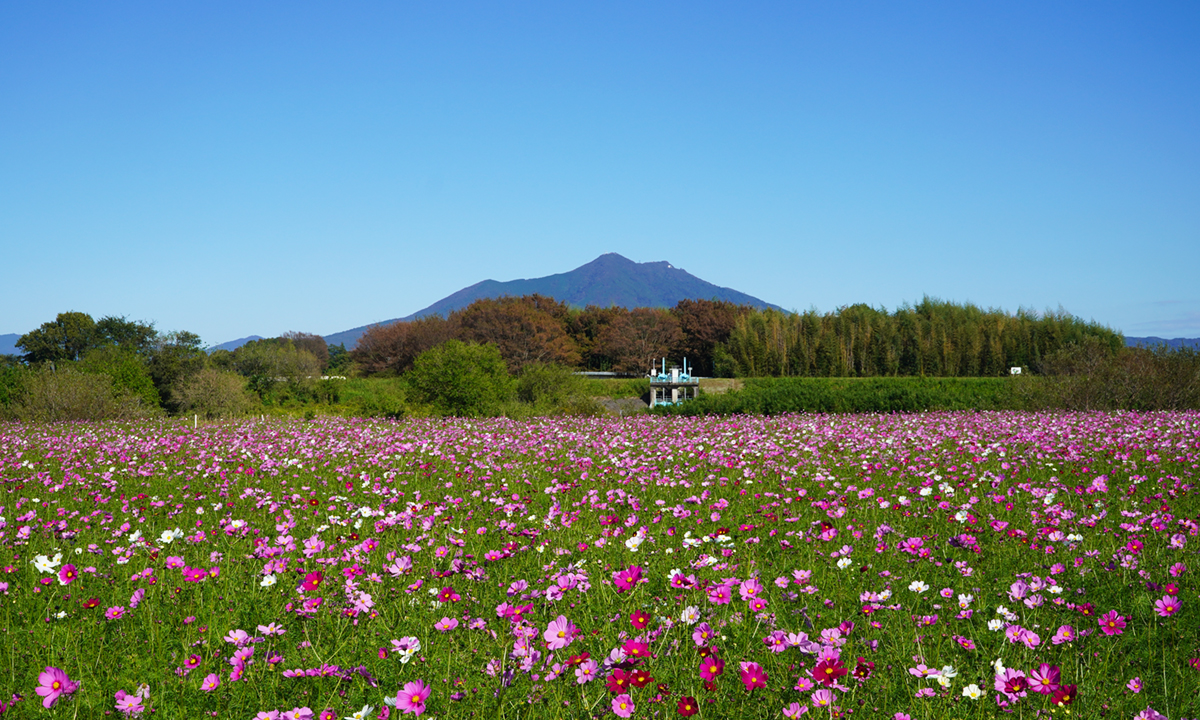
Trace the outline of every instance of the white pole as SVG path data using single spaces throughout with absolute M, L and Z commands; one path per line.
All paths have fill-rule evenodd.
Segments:
M 199 427 L 198 426 L 198 415 L 194 413 L 194 429 Z

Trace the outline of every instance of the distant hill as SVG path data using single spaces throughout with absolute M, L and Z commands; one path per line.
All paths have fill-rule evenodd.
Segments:
M 603 307 L 672 307 L 683 299 L 702 300 L 722 300 L 758 308 L 781 308 L 739 291 L 718 286 L 698 278 L 666 262 L 636 263 L 616 253 L 608 253 L 587 264 L 568 272 L 539 278 L 508 281 L 485 280 L 458 291 L 409 316 L 373 323 L 385 325 L 435 314 L 445 316 L 479 299 L 506 296 L 519 296 L 537 293 L 578 308 L 592 305 Z M 324 338 L 331 345 L 342 343 L 350 350 L 370 325 L 335 333 Z
M 226 342 L 209 348 L 208 351 L 223 350 L 233 351 L 245 344 L 252 341 L 264 339 L 262 336 L 253 335 L 235 340 Z
M 1166 339 L 1152 336 L 1150 337 L 1125 337 L 1127 347 L 1155 347 L 1164 345 L 1173 350 L 1177 350 L 1183 348 L 1188 348 L 1196 350 L 1200 350 L 1200 338 L 1182 338 Z
M 0 355 L 19 355 L 24 354 L 22 350 L 16 347 L 15 344 L 20 338 L 20 334 L 10 333 L 0 335 Z

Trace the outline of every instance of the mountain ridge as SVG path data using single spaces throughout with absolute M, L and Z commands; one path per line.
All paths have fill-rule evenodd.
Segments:
M 572 306 L 671 307 L 683 300 L 721 300 L 762 308 L 784 309 L 742 292 L 710 283 L 664 261 L 637 263 L 615 253 L 606 253 L 592 261 L 571 271 L 541 277 L 507 281 L 485 280 L 466 287 L 410 315 L 361 326 L 325 336 L 325 340 L 332 345 L 342 343 L 351 350 L 365 331 L 375 325 L 386 325 L 436 314 L 445 316 L 480 299 L 535 294 L 545 295 Z

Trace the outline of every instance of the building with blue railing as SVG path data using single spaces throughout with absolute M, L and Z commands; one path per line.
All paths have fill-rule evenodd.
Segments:
M 658 405 L 677 404 L 697 397 L 699 388 L 699 378 L 691 376 L 685 357 L 682 367 L 674 365 L 668 368 L 664 357 L 661 364 L 661 370 L 652 368 L 649 374 L 650 380 L 650 408 Z

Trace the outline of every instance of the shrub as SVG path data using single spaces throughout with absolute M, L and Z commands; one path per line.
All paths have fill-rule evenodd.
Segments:
M 56 369 L 52 365 L 27 374 L 17 399 L 10 405 L 10 412 L 18 420 L 34 422 L 79 421 L 88 420 L 133 419 L 154 415 L 158 408 L 146 404 L 139 396 L 126 392 L 114 392 L 112 378 L 106 375 L 80 372 L 72 368 Z
M 181 379 L 172 392 L 181 413 L 202 415 L 205 419 L 242 416 L 249 413 L 258 403 L 254 395 L 247 390 L 245 380 L 236 374 L 211 368 L 205 368 L 194 374 Z
M 76 366 L 82 372 L 107 375 L 111 379 L 113 391 L 118 394 L 127 393 L 137 396 L 148 407 L 158 407 L 161 401 L 160 396 L 149 373 L 145 362 L 132 349 L 115 346 L 109 346 L 90 351 Z
M 575 374 L 570 368 L 559 365 L 534 363 L 524 367 L 516 386 L 517 398 L 522 402 L 532 406 L 529 410 L 536 414 L 555 414 L 560 413 L 593 415 L 601 412 L 601 407 L 589 394 L 589 384 L 584 377 Z
M 500 415 L 502 404 L 513 397 L 513 387 L 504 360 L 495 346 L 470 344 L 455 340 L 450 340 L 423 353 L 417 357 L 413 368 L 407 376 L 413 398 L 416 402 L 430 404 L 438 414 L 470 417 Z

